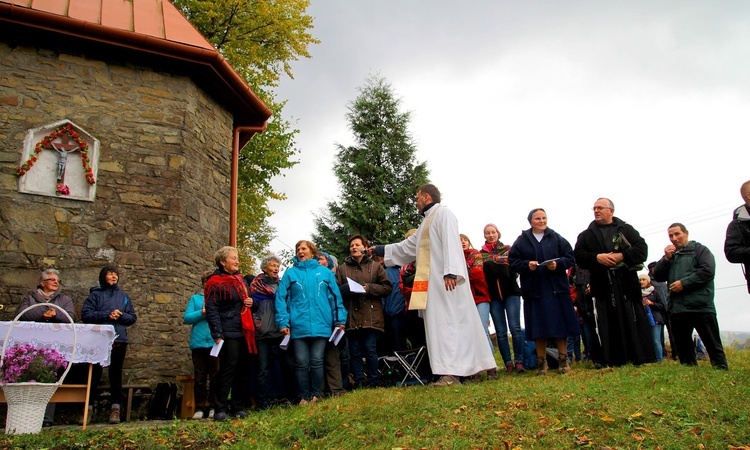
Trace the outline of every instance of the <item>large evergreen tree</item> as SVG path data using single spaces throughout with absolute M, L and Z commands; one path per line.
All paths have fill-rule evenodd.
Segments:
M 310 0 L 171 0 L 174 4 L 229 62 L 274 113 L 265 132 L 258 134 L 240 151 L 237 237 L 239 250 L 245 255 L 257 257 L 264 253 L 276 230 L 266 221 L 273 213 L 268 206 L 269 199 L 285 199 L 284 194 L 275 190 L 270 183 L 271 178 L 296 164 L 292 158 L 297 151 L 294 147 L 297 130 L 284 118 L 282 112 L 285 102 L 276 99 L 273 89 L 277 86 L 282 73 L 292 77 L 290 62 L 302 57 L 309 58 L 307 46 L 320 42 L 308 32 L 313 28 L 313 18 L 305 13 Z M 250 262 L 247 258 L 242 258 L 244 264 Z
M 352 146 L 337 145 L 337 156 L 333 169 L 338 180 L 339 200 L 329 202 L 322 212 L 315 217 L 315 232 L 312 238 L 321 249 L 339 256 L 348 255 L 348 235 L 361 234 L 375 243 L 387 243 L 401 241 L 406 230 L 417 227 L 421 219 L 415 207 L 414 200 L 416 188 L 427 181 L 428 171 L 425 162 L 417 163 L 415 155 L 416 149 L 409 131 L 410 113 L 399 111 L 401 102 L 388 82 L 380 76 L 371 76 L 359 90 L 359 95 L 348 107 L 347 120 L 357 143 Z

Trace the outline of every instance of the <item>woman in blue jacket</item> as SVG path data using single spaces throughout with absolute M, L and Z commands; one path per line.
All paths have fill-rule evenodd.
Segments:
M 527 219 L 531 225 L 530 229 L 523 231 L 511 248 L 509 255 L 509 262 L 514 271 L 520 274 L 521 291 L 524 301 L 524 317 L 527 339 L 535 341 L 538 360 L 537 373 L 542 375 L 547 373 L 546 348 L 547 340 L 554 339 L 559 353 L 560 373 L 564 374 L 570 371 L 567 355 L 567 336 L 580 335 L 580 329 L 571 298 L 566 270 L 574 265 L 574 254 L 571 245 L 559 234 L 547 227 L 547 218 L 544 209 L 538 208 L 530 212 Z
M 217 357 L 212 357 L 210 353 L 214 343 L 206 317 L 205 298 L 203 293 L 198 293 L 190 297 L 183 316 L 184 323 L 192 325 L 191 329 L 189 345 L 194 366 L 194 383 L 193 387 L 196 410 L 192 418 L 199 421 L 205 417 L 212 418 L 211 412 L 215 406 L 217 378 L 219 370 L 219 361 Z M 200 280 L 203 288 L 211 272 L 205 272 Z
M 137 319 L 133 304 L 128 294 L 118 288 L 119 274 L 117 267 L 107 266 L 100 271 L 99 278 L 99 286 L 90 289 L 90 294 L 83 304 L 81 313 L 83 322 L 88 323 L 114 325 L 116 336 L 111 353 L 111 362 L 108 368 L 109 379 L 111 388 L 111 409 L 109 423 L 116 424 L 120 422 L 120 416 L 122 397 L 122 371 L 127 350 L 128 339 L 127 328 L 135 323 Z M 102 365 L 94 364 L 92 370 L 92 390 L 95 394 L 90 398 L 95 399 L 102 373 Z
M 280 282 L 276 295 L 276 323 L 282 334 L 289 335 L 294 342 L 295 366 L 301 405 L 320 399 L 324 371 L 323 364 L 325 345 L 335 326 L 344 331 L 347 315 L 333 272 L 319 265 L 317 258 L 317 248 L 312 242 L 301 240 L 295 246 L 294 266 L 286 270 Z

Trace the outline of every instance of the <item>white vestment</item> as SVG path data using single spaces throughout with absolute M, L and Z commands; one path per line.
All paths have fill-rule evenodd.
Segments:
M 428 283 L 426 308 L 423 312 L 428 353 L 432 372 L 437 375 L 471 376 L 482 371 L 496 368 L 496 364 L 487 342 L 487 338 L 473 299 L 468 280 L 467 265 L 461 245 L 456 216 L 447 209 L 434 204 L 427 212 L 425 219 L 434 214 L 435 216 L 430 225 L 430 273 Z M 416 233 L 400 243 L 385 245 L 385 266 L 408 264 L 416 259 L 425 221 L 423 221 Z M 444 277 L 449 273 L 457 276 L 456 288 L 452 291 L 446 291 Z

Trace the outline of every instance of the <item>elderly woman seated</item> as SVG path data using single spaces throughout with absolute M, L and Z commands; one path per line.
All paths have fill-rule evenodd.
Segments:
M 17 314 L 29 307 L 38 304 L 55 304 L 64 310 L 73 318 L 75 317 L 74 304 L 70 297 L 61 293 L 61 281 L 59 272 L 54 269 L 47 269 L 41 273 L 38 286 L 34 290 L 24 297 L 16 313 Z M 68 318 L 53 307 L 36 307 L 24 313 L 19 319 L 23 321 L 42 322 L 69 322 Z M 55 408 L 55 403 L 48 403 L 43 422 L 43 426 L 51 426 L 54 420 Z

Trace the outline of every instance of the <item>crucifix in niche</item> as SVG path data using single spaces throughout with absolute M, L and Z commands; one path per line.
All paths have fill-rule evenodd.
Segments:
M 57 180 L 59 184 L 63 183 L 65 173 L 65 169 L 67 162 L 68 154 L 77 151 L 80 147 L 77 142 L 71 142 L 71 137 L 67 134 L 63 134 L 60 138 L 61 142 L 57 144 L 53 141 L 50 142 L 50 146 L 59 153 L 59 158 L 57 168 Z
M 19 192 L 32 194 L 61 196 L 74 200 L 93 201 L 95 197 L 96 176 L 99 151 L 99 141 L 94 137 L 70 121 L 65 120 L 27 131 L 21 161 L 15 172 L 19 179 Z

